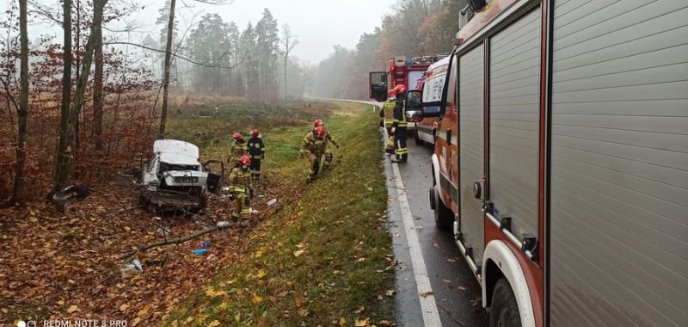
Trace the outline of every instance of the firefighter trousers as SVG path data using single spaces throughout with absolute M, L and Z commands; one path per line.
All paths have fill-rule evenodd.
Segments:
M 408 152 L 406 144 L 407 136 L 407 127 L 397 127 L 394 134 L 394 153 L 396 157 L 396 161 L 406 162 L 408 156 Z
M 320 169 L 320 165 L 322 157 L 321 153 L 317 154 L 311 154 L 309 158 L 310 164 L 310 170 L 309 179 L 312 179 L 316 177 Z
M 250 167 L 251 175 L 254 180 L 258 180 L 260 178 L 261 162 L 262 158 L 252 158 Z
M 386 128 L 387 132 L 387 139 L 385 147 L 385 152 L 389 154 L 394 154 L 395 152 L 395 137 L 391 132 L 391 128 Z
M 231 217 L 235 220 L 250 218 L 250 204 L 249 189 L 245 188 L 236 187 L 234 192 L 235 194 L 234 206 L 235 206 L 234 210 Z

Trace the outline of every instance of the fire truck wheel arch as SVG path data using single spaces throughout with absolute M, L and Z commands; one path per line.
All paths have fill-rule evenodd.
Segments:
M 522 326 L 527 327 L 535 326 L 535 322 L 530 294 L 524 273 L 516 257 L 506 244 L 499 240 L 493 240 L 486 246 L 483 258 L 484 276 L 481 284 L 483 307 L 487 306 L 489 302 L 488 296 L 492 297 L 492 294 L 488 294 L 488 286 L 494 286 L 497 280 L 489 280 L 490 276 L 501 275 L 508 281 L 514 293 L 518 305 Z M 493 287 L 490 287 L 490 293 Z

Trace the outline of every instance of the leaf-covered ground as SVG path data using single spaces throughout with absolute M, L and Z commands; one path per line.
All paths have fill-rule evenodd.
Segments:
M 386 205 L 386 195 L 382 181 L 374 116 L 358 106 L 346 105 L 337 110 L 350 114 L 336 114 L 327 119 L 328 127 L 344 146 L 337 153 L 339 160 L 308 188 L 303 181 L 307 171 L 305 162 L 298 160 L 298 145 L 313 117 L 327 117 L 336 106 L 310 103 L 302 103 L 281 109 L 296 112 L 288 122 L 273 124 L 284 117 L 266 105 L 262 112 L 268 124 L 255 123 L 251 109 L 233 112 L 237 105 L 205 104 L 202 108 L 220 107 L 214 118 L 200 117 L 195 113 L 181 112 L 169 124 L 171 136 L 201 144 L 204 159 L 225 158 L 230 133 L 252 127 L 262 128 L 268 148 L 266 182 L 258 190 L 265 196 L 253 202 L 258 211 L 247 226 L 218 231 L 178 245 L 168 245 L 133 254 L 132 249 L 155 241 L 187 235 L 214 225 L 230 215 L 230 203 L 219 197 L 211 197 L 206 215 L 181 217 L 158 215 L 134 207 L 138 190 L 120 179 L 91 186 L 97 191 L 86 200 L 71 205 L 65 213 L 57 212 L 49 203 L 35 202 L 22 209 L 0 209 L 0 327 L 18 319 L 126 319 L 130 326 L 150 326 L 162 321 L 174 325 L 311 325 L 368 323 L 382 325 L 391 321 L 392 299 L 384 293 L 392 286 L 393 271 L 390 267 L 389 238 L 384 228 L 383 212 Z M 133 258 L 142 262 L 143 273 L 122 267 Z M 203 241 L 210 241 L 208 253 L 200 256 L 193 253 Z M 277 204 L 267 207 L 266 201 L 278 198 Z

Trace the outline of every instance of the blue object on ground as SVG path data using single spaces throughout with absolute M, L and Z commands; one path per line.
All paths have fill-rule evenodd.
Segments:
M 207 251 L 207 249 L 194 249 L 193 251 L 195 255 L 202 255 L 206 253 Z

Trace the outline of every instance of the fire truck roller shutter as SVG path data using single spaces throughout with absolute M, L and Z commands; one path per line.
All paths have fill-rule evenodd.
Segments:
M 540 32 L 540 11 L 538 7 L 491 38 L 489 97 L 490 95 L 489 162 L 490 201 L 494 204 L 495 217 L 506 216 L 511 217 L 512 233 L 520 239 L 524 233 L 538 235 L 538 195 L 539 131 L 539 98 Z
M 688 144 L 688 4 L 685 0 L 554 2 L 551 127 L 550 320 L 552 326 L 577 325 L 616 326 L 686 326 L 688 294 Z
M 482 180 L 484 174 L 483 167 L 484 130 L 483 125 L 484 119 L 483 115 L 484 109 L 484 49 L 481 45 L 462 56 L 459 60 L 459 125 L 460 143 L 458 147 L 460 152 L 459 156 L 460 178 L 460 223 L 465 242 L 464 245 L 468 248 L 473 248 L 473 261 L 479 264 L 482 260 L 482 254 L 484 250 L 484 222 L 482 210 L 482 200 L 474 197 L 474 182 Z

